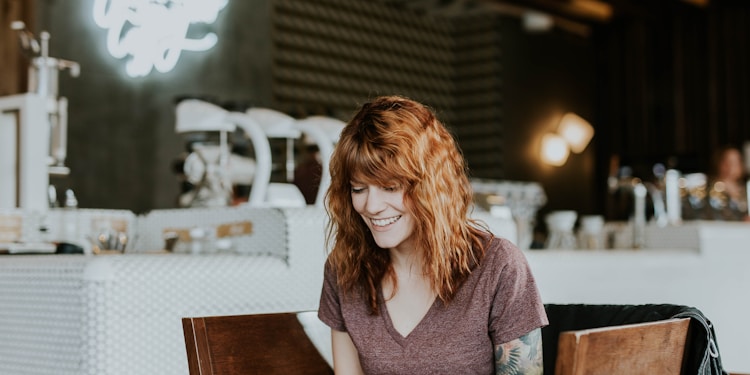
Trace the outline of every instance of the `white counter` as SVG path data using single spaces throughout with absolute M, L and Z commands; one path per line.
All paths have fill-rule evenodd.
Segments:
M 77 375 L 187 375 L 187 360 L 181 322 L 181 317 L 317 310 L 322 284 L 325 255 L 325 211 L 315 207 L 278 209 L 244 207 L 159 210 L 137 217 L 127 212 L 76 210 L 74 219 L 79 228 L 89 228 L 94 220 L 120 220 L 133 240 L 124 255 L 7 255 L 0 258 L 0 374 Z M 146 250 L 161 249 L 165 232 L 195 228 L 213 228 L 237 222 L 248 222 L 252 231 L 232 237 L 232 254 L 145 254 Z M 477 213 L 496 233 L 515 239 L 515 226 L 512 221 L 492 218 L 486 213 Z M 12 212 L 24 217 L 22 231 L 27 237 L 36 226 L 40 215 Z M 52 223 L 60 222 L 59 212 L 49 212 L 47 219 Z
M 721 222 L 689 222 L 680 227 L 658 229 L 650 228 L 649 235 L 658 237 L 652 242 L 665 248 L 656 249 L 582 250 L 530 250 L 525 253 L 535 275 L 544 303 L 634 304 L 670 303 L 697 307 L 713 322 L 724 366 L 731 371 L 750 373 L 750 322 L 747 318 L 750 304 L 750 224 Z M 667 248 L 670 243 L 683 245 L 687 237 L 695 237 L 690 241 L 697 241 L 693 246 L 671 249 Z
M 255 209 L 247 211 L 233 209 L 210 213 L 158 212 L 138 220 L 139 233 L 133 254 L 88 256 L 70 255 L 2 256 L 0 264 L 0 374 L 183 375 L 188 371 L 180 318 L 187 316 L 221 315 L 316 309 L 322 282 L 325 213 L 317 209 Z M 750 224 L 701 222 L 661 230 L 649 243 L 662 249 L 632 250 L 526 250 L 545 303 L 637 304 L 652 303 L 672 303 L 698 307 L 714 324 L 724 364 L 728 370 L 750 373 L 750 327 L 745 317 L 750 309 Z M 196 223 L 216 225 L 220 220 L 235 221 L 240 217 L 252 221 L 255 234 L 237 242 L 237 255 L 138 254 L 141 249 L 155 249 L 161 244 L 165 226 L 188 227 Z M 515 238 L 515 227 L 506 222 L 487 220 L 497 234 Z M 680 244 L 681 248 L 668 249 L 668 244 Z
M 177 221 L 180 226 L 192 225 L 187 220 L 205 225 L 219 217 L 232 221 L 241 216 L 253 222 L 255 233 L 237 240 L 238 254 L 189 255 L 179 254 L 64 255 L 5 255 L 0 260 L 0 374 L 99 375 L 184 375 L 188 373 L 186 352 L 181 323 L 181 317 L 313 310 L 317 309 L 322 282 L 325 253 L 323 246 L 325 213 L 315 208 L 286 209 L 224 210 L 212 217 L 202 210 Z M 148 222 L 158 235 L 163 231 L 157 225 L 167 221 L 160 216 Z M 141 243 L 159 242 L 160 237 L 153 234 L 154 241 L 142 236 Z M 274 230 L 263 230 L 264 226 L 272 226 Z

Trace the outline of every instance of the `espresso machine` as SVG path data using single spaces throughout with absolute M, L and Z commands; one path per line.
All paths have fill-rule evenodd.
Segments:
M 81 73 L 79 63 L 49 56 L 49 46 L 50 34 L 45 31 L 41 32 L 37 40 L 22 21 L 13 21 L 9 27 L 17 32 L 22 51 L 29 58 L 28 79 L 28 93 L 0 97 L 0 208 L 20 208 L 32 210 L 43 211 L 49 208 L 51 199 L 49 181 L 49 175 L 64 176 L 69 174 L 69 169 L 65 164 L 67 153 L 67 129 L 68 105 L 67 98 L 58 96 L 58 73 L 66 69 L 75 78 Z

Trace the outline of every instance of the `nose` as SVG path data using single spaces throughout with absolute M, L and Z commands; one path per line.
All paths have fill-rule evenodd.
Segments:
M 368 214 L 373 215 L 378 214 L 386 208 L 386 203 L 384 197 L 383 191 L 379 188 L 375 187 L 369 187 L 367 190 L 367 195 L 365 205 L 365 209 Z

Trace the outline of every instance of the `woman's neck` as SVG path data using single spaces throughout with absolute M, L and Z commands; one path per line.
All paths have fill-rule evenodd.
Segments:
M 421 253 L 412 247 L 407 248 L 403 247 L 395 249 L 389 249 L 390 253 L 391 263 L 394 270 L 399 277 L 415 274 L 422 275 L 423 271 L 424 259 Z

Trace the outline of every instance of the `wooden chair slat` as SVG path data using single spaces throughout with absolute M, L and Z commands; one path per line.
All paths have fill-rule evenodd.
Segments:
M 690 318 L 683 318 L 644 323 L 561 332 L 558 342 L 558 353 L 555 365 L 555 375 L 610 374 L 648 374 L 677 375 L 681 374 L 686 351 Z
M 265 314 L 182 318 L 190 375 L 247 374 L 262 374 L 266 375 L 283 374 L 333 374 L 332 370 L 307 336 L 295 313 Z

